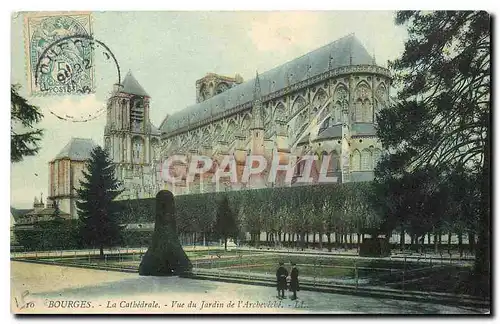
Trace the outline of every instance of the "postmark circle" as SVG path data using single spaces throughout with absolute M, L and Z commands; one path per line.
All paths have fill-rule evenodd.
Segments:
M 99 59 L 105 64 L 111 64 L 116 72 L 116 82 L 108 85 L 110 90 L 115 83 L 120 85 L 121 79 L 120 68 L 117 59 L 107 45 L 96 39 L 91 35 L 74 35 L 59 39 L 46 48 L 40 56 L 35 67 L 35 86 L 43 93 L 47 95 L 78 95 L 95 93 L 95 72 L 96 60 Z M 70 115 L 59 112 L 49 111 L 61 119 L 76 122 L 87 121 L 98 117 L 107 109 L 103 108 L 91 114 L 87 112 L 79 117 L 78 112 L 71 112 Z

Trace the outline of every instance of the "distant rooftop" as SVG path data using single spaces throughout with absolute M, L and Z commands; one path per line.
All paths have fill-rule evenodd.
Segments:
M 123 87 L 120 91 L 120 92 L 125 93 L 132 94 L 149 97 L 149 95 L 139 83 L 132 74 L 130 70 L 125 77 L 122 83 L 122 87 Z
M 82 138 L 72 138 L 66 146 L 59 152 L 55 158 L 55 160 L 59 159 L 68 158 L 75 161 L 82 161 L 87 160 L 91 157 L 91 152 L 97 145 L 92 139 Z

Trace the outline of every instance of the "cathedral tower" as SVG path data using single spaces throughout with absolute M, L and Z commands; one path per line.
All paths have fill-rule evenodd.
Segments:
M 123 194 L 124 198 L 138 198 L 154 196 L 158 190 L 156 178 L 159 171 L 158 161 L 159 157 L 159 137 L 160 133 L 157 128 L 152 125 L 149 118 L 150 114 L 150 97 L 129 70 L 121 85 L 116 85 L 113 93 L 107 104 L 107 120 L 104 135 L 105 148 L 108 152 L 115 166 L 117 179 L 121 182 L 125 190 Z

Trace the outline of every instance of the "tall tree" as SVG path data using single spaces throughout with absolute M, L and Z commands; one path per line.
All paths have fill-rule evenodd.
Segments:
M 227 242 L 228 238 L 232 238 L 236 240 L 238 236 L 238 231 L 239 231 L 235 215 L 230 207 L 228 198 L 224 195 L 219 204 L 216 216 L 215 228 L 214 229 L 216 235 L 220 238 L 224 240 L 224 246 L 226 252 L 227 250 Z
M 40 122 L 44 115 L 40 111 L 39 107 L 31 104 L 17 92 L 19 91 L 20 85 L 11 85 L 11 162 L 21 162 L 25 156 L 32 156 L 37 154 L 40 148 L 39 143 L 43 134 L 43 130 L 41 129 L 34 128 L 34 125 Z
M 433 12 L 401 11 L 396 14 L 396 24 L 407 26 L 408 36 L 403 55 L 390 65 L 396 71 L 395 80 L 400 89 L 397 104 L 380 112 L 377 119 L 378 125 L 377 133 L 384 147 L 392 153 L 397 154 L 404 158 L 403 165 L 410 171 L 423 166 L 433 166 L 439 173 L 460 166 L 472 173 L 477 173 L 481 180 L 481 207 L 478 225 L 479 240 L 476 256 L 475 271 L 486 279 L 490 274 L 490 188 L 489 183 L 490 165 L 490 15 L 482 11 L 437 11 Z
M 119 223 L 117 210 L 113 208 L 112 201 L 123 191 L 119 189 L 119 183 L 115 176 L 115 169 L 106 151 L 99 146 L 92 150 L 90 159 L 86 164 L 86 170 L 82 171 L 83 179 L 80 183 L 80 188 L 76 190 L 79 198 L 76 204 L 78 209 L 79 218 L 81 226 L 80 228 L 83 241 L 88 245 L 99 247 L 101 258 L 104 258 L 103 248 L 107 246 L 112 246 L 121 242 L 121 233 L 122 227 Z

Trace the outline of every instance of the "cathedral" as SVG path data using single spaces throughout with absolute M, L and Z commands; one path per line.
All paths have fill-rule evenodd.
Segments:
M 281 163 L 294 166 L 295 177 L 300 177 L 304 167 L 299 158 L 307 154 L 317 154 L 330 157 L 327 173 L 336 177 L 338 182 L 369 181 L 373 179 L 373 170 L 382 153 L 381 145 L 377 139 L 374 125 L 376 113 L 388 104 L 391 79 L 389 70 L 376 65 L 375 60 L 355 36 L 351 34 L 266 72 L 257 75 L 255 79 L 244 82 L 239 75 L 233 78 L 213 74 L 209 74 L 196 82 L 196 103 L 165 118 L 160 126 L 161 138 L 161 158 L 177 155 L 191 156 L 200 155 L 210 156 L 218 163 L 226 156 L 230 156 L 236 160 L 238 173 L 246 162 L 247 155 L 261 155 L 268 159 L 278 155 Z M 209 171 L 205 180 L 203 175 L 198 177 L 194 183 L 187 180 L 184 172 L 179 171 L 179 166 L 170 167 L 170 172 L 183 174 L 181 182 L 161 184 L 177 194 L 231 190 L 236 190 L 246 187 L 227 181 L 212 183 Z M 273 186 L 294 186 L 293 180 L 288 183 L 282 182 L 267 184 Z
M 303 173 L 305 166 L 299 157 L 309 154 L 330 157 L 326 173 L 341 182 L 369 181 L 373 179 L 373 170 L 382 153 L 374 125 L 376 113 L 388 104 L 391 79 L 389 70 L 376 65 L 375 60 L 355 36 L 351 34 L 268 71 L 257 75 L 254 79 L 246 81 L 239 75 L 229 77 L 210 73 L 196 81 L 196 103 L 166 117 L 158 129 L 150 121 L 150 96 L 129 71 L 121 83 L 116 85 L 107 103 L 107 113 L 104 134 L 104 146 L 115 166 L 116 176 L 125 191 L 117 199 L 133 199 L 154 197 L 159 190 L 168 189 L 177 195 L 193 193 L 298 185 L 296 181 Z M 95 145 L 91 140 L 73 138 L 49 164 L 50 173 L 48 202 L 52 205 L 55 200 L 63 213 L 69 214 L 71 218 L 77 217 L 75 202 L 76 192 L 82 169 Z M 224 179 L 212 181 L 215 170 L 224 158 L 230 157 L 237 163 L 236 171 L 240 177 L 249 155 L 263 156 L 268 161 L 278 155 L 280 164 L 292 167 L 294 175 L 290 182 L 279 178 L 273 183 L 262 182 L 236 183 Z M 209 156 L 215 165 L 207 172 L 189 180 L 184 170 L 195 155 Z M 185 156 L 188 160 L 163 171 L 163 161 L 175 155 Z M 169 183 L 162 176 L 162 172 L 181 174 L 180 181 Z M 319 173 L 318 167 L 313 165 L 313 172 Z

